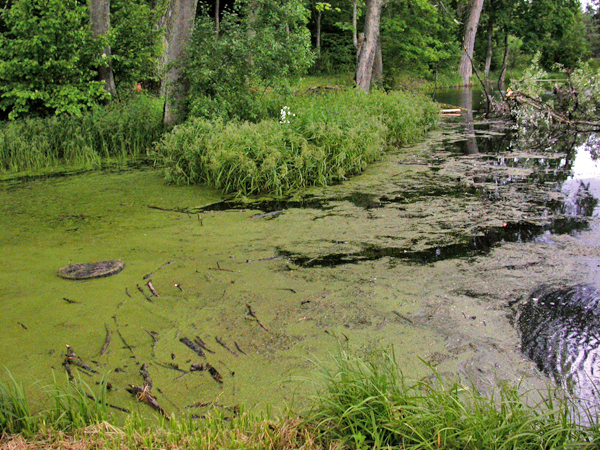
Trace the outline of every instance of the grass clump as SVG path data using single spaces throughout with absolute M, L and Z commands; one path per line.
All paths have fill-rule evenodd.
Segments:
M 60 431 L 71 431 L 109 420 L 109 407 L 105 400 L 107 388 L 104 380 L 95 391 L 80 379 L 63 386 L 56 379 L 53 385 L 44 387 L 40 390 L 46 395 L 49 408 L 34 411 L 22 385 L 9 374 L 10 380 L 9 384 L 0 383 L 0 435 L 22 435 L 26 437 L 32 437 L 47 430 Z
M 415 142 L 437 123 L 437 109 L 424 97 L 398 92 L 389 93 L 373 92 L 368 95 L 351 90 L 338 90 L 326 94 L 298 96 L 284 102 L 280 117 L 262 120 L 257 123 L 200 119 L 196 117 L 177 127 L 157 145 L 157 159 L 165 166 L 167 181 L 179 184 L 206 184 L 229 193 L 233 192 L 245 195 L 264 193 L 283 194 L 312 185 L 327 185 L 339 182 L 364 170 L 368 163 L 378 160 L 388 145 L 402 145 Z
M 50 168 L 62 165 L 100 165 L 103 158 L 121 158 L 145 155 L 162 133 L 162 102 L 155 98 L 143 95 L 137 95 L 124 102 L 97 108 L 78 117 L 65 115 L 47 118 L 36 118 L 0 123 L 0 172 L 9 173 Z
M 316 402 L 311 418 L 320 432 L 325 445 L 340 441 L 354 448 L 456 449 L 549 449 L 589 445 L 593 441 L 592 430 L 573 423 L 571 414 L 564 403 L 552 400 L 533 406 L 526 404 L 515 387 L 505 385 L 490 397 L 484 397 L 471 386 L 465 387 L 457 383 L 446 387 L 437 376 L 433 382 L 420 382 L 411 385 L 407 384 L 398 369 L 392 351 L 382 351 L 363 359 L 342 351 L 335 359 L 335 368 L 324 372 L 324 387 Z

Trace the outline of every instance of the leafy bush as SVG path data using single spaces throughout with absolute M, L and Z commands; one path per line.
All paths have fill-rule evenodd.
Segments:
M 290 191 L 312 185 L 327 185 L 341 181 L 364 170 L 369 162 L 379 159 L 387 144 L 403 145 L 415 141 L 437 122 L 437 109 L 425 98 L 399 93 L 372 92 L 368 95 L 351 90 L 315 96 L 302 96 L 289 99 L 289 105 L 282 109 L 279 119 L 267 119 L 257 123 L 212 121 L 197 118 L 177 127 L 161 141 L 158 147 L 158 159 L 166 166 L 166 180 L 181 184 L 202 183 L 230 192 L 237 192 L 245 195 L 266 192 L 280 195 Z
M 253 2 L 235 2 L 240 7 L 235 12 L 225 13 L 221 22 L 219 34 L 216 39 L 213 19 L 204 14 L 197 18 L 189 49 L 189 56 L 185 71 L 190 86 L 188 102 L 190 115 L 194 117 L 234 119 L 257 121 L 267 116 L 276 114 L 277 106 L 269 105 L 267 93 L 273 85 L 285 86 L 287 78 L 303 73 L 312 62 L 313 55 L 310 50 L 310 36 L 306 27 L 307 11 L 299 0 L 276 1 L 272 0 L 261 0 Z

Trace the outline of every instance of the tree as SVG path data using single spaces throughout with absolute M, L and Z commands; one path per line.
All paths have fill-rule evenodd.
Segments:
M 441 2 L 436 6 L 428 0 L 391 0 L 382 14 L 381 37 L 383 57 L 386 62 L 386 73 L 392 76 L 395 71 L 411 74 L 420 77 L 430 78 L 439 71 L 455 71 L 460 57 L 460 48 L 456 38 L 458 31 L 458 26 L 453 13 L 444 9 Z
M 186 80 L 189 85 L 188 106 L 190 115 L 209 118 L 221 117 L 226 120 L 235 119 L 257 121 L 264 116 L 264 90 L 277 86 L 285 86 L 289 78 L 305 73 L 314 60 L 311 44 L 310 33 L 306 26 L 310 12 L 303 4 L 302 0 L 253 0 L 247 3 L 238 0 L 238 9 L 224 13 L 221 21 L 219 39 L 214 39 L 213 18 L 207 13 L 198 15 L 189 47 L 189 52 L 185 67 Z
M 95 39 L 108 36 L 110 29 L 110 0 L 89 0 L 89 11 L 92 36 Z M 101 52 L 101 63 L 98 69 L 99 79 L 104 82 L 104 88 L 112 97 L 116 97 L 116 87 L 112 68 L 111 55 L 111 49 L 110 45 L 106 45 Z
M 9 9 L 2 13 L 2 22 L 6 31 L 0 34 L 0 107 L 12 119 L 25 115 L 71 114 L 77 115 L 90 106 L 109 97 L 101 82 L 96 81 L 97 69 L 101 64 L 99 53 L 106 45 L 105 38 L 93 39 L 90 31 L 88 9 L 86 5 L 75 1 L 53 0 L 15 0 Z
M 164 78 L 165 90 L 165 102 L 163 118 L 163 122 L 168 125 L 174 124 L 179 120 L 181 115 L 178 110 L 181 108 L 181 104 L 187 92 L 188 87 L 185 82 L 185 78 L 181 77 L 181 64 L 184 58 L 187 43 L 192 33 L 197 5 L 197 0 L 170 0 L 167 11 L 166 39 L 166 47 L 164 60 L 167 71 Z
M 473 55 L 476 35 L 484 0 L 470 0 L 467 14 L 467 18 L 464 29 L 463 50 L 459 66 L 459 72 L 461 76 L 463 85 L 466 86 L 470 84 L 470 80 L 472 73 Z
M 373 78 L 373 70 L 380 42 L 380 22 L 382 9 L 384 5 L 385 0 L 367 0 L 366 9 L 364 35 L 363 39 L 359 41 L 356 74 L 356 80 L 357 88 L 369 93 Z

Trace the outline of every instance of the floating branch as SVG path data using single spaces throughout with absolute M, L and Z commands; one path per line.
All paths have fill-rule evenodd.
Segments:
M 252 317 L 254 318 L 261 328 L 270 333 L 270 332 L 260 321 L 256 315 L 252 308 L 249 304 L 246 304 L 248 310 L 247 314 Z
M 111 332 L 107 324 L 105 324 L 106 334 L 106 336 L 104 344 L 100 352 L 100 356 L 104 355 L 106 352 L 110 343 L 111 339 Z
M 216 342 L 218 343 L 229 352 L 235 356 L 239 356 L 238 353 L 229 348 L 226 344 L 221 338 L 217 337 L 215 337 Z
M 186 337 L 184 337 L 180 339 L 180 343 L 181 342 L 188 347 L 193 351 L 199 355 L 201 357 L 205 358 L 206 356 L 201 346 L 200 346 L 196 343 L 192 342 L 191 340 Z

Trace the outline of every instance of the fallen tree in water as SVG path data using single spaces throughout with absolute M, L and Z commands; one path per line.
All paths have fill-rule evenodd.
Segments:
M 560 127 L 578 131 L 600 131 L 600 122 L 597 118 L 600 114 L 600 73 L 596 70 L 591 69 L 587 63 L 579 65 L 576 69 L 557 68 L 566 78 L 550 80 L 547 73 L 539 66 L 539 55 L 536 55 L 530 67 L 526 70 L 521 79 L 515 82 L 506 92 L 501 103 L 495 103 L 494 110 L 500 114 L 509 115 L 516 123 L 518 128 L 522 127 L 529 128 L 534 127 L 544 129 Z

